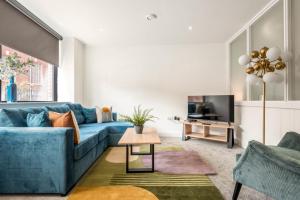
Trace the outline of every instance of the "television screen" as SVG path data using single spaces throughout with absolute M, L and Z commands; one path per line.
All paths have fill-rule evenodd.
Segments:
M 213 121 L 230 122 L 234 122 L 234 95 L 210 95 L 208 96 L 189 96 L 188 99 L 188 119 L 205 120 Z

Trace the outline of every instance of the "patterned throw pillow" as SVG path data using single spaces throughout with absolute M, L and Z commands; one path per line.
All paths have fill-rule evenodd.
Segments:
M 50 110 L 49 114 L 49 118 L 51 121 L 52 128 L 53 127 L 70 127 L 74 129 L 74 144 L 79 144 L 80 140 L 80 134 L 78 124 L 76 120 L 76 118 L 72 110 L 66 113 L 62 113 L 52 112 Z
M 105 107 L 99 108 L 101 107 L 96 106 L 97 122 L 100 123 L 107 122 L 111 122 L 113 121 L 112 112 L 112 107 Z
M 49 120 L 48 113 L 44 111 L 42 112 L 37 114 L 29 113 L 27 115 L 27 119 L 26 117 L 27 122 L 27 126 L 30 127 L 50 127 L 51 125 L 50 118 Z

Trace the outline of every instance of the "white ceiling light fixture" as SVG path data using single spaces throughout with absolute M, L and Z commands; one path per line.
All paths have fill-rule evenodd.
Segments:
M 152 19 L 157 19 L 158 16 L 156 14 L 152 13 L 148 15 L 146 15 L 146 19 L 149 21 L 154 20 Z
M 191 31 L 193 30 L 193 27 L 192 26 L 188 26 L 188 30 Z

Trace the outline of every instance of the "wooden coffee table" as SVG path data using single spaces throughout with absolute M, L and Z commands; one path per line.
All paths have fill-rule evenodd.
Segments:
M 118 143 L 120 145 L 126 145 L 126 173 L 137 173 L 154 172 L 154 145 L 157 144 L 161 144 L 161 142 L 157 132 L 156 129 L 152 128 L 144 128 L 143 132 L 142 134 L 138 134 L 136 133 L 134 128 L 127 128 L 127 129 L 122 137 Z M 129 168 L 129 156 L 132 155 L 151 155 L 152 157 L 152 163 L 151 168 Z M 143 153 L 137 152 L 133 152 L 133 145 L 142 145 L 145 144 L 149 144 L 150 146 L 150 152 Z M 129 150 L 129 145 L 130 147 L 130 153 Z

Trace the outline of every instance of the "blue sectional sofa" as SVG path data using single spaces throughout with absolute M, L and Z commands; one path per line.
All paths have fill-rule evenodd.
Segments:
M 18 109 L 0 109 L 0 193 L 4 194 L 15 193 L 43 193 L 60 194 L 65 195 L 95 161 L 105 150 L 109 146 L 115 146 L 124 132 L 131 124 L 123 122 L 92 123 L 86 124 L 84 117 L 81 111 L 82 107 L 80 104 L 64 104 L 59 106 Z M 70 110 L 74 111 L 76 118 L 79 123 L 80 133 L 80 144 L 74 145 L 72 128 L 34 127 L 26 127 L 26 117 L 28 113 L 39 113 L 46 110 L 47 111 L 66 112 Z

